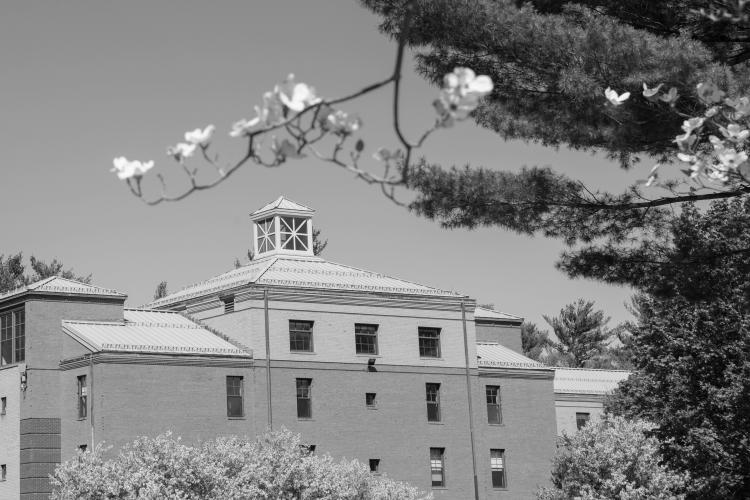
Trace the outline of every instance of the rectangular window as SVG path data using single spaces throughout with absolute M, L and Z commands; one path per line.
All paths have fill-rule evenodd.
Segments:
M 436 328 L 418 327 L 419 343 L 419 351 L 420 357 L 427 357 L 438 358 L 441 356 L 440 343 L 440 329 Z
M 290 351 L 305 352 L 313 352 L 313 321 L 304 321 L 290 320 L 289 323 L 290 347 Z
M 576 413 L 576 421 L 577 429 L 580 429 L 585 426 L 588 422 L 590 418 L 590 414 L 588 413 Z
M 6 397 L 2 397 L 1 399 L 0 397 L 0 415 L 2 415 L 6 414 L 7 406 L 7 399 Z
M 86 418 L 87 414 L 87 392 L 86 375 L 82 375 L 77 377 L 77 394 L 78 414 L 78 418 L 81 419 Z
M 355 324 L 355 346 L 357 354 L 365 354 L 376 355 L 378 354 L 377 341 L 377 335 L 378 325 L 370 324 Z
M 500 393 L 500 386 L 488 386 L 486 388 L 486 399 L 487 407 L 488 423 L 493 424 L 501 424 L 502 422 L 501 404 Z
M 13 363 L 13 317 L 12 313 L 6 313 L 1 315 L 0 316 L 0 365 L 7 365 Z
M 430 457 L 431 483 L 432 487 L 445 487 L 444 455 L 445 448 L 430 448 Z
M 440 422 L 441 418 L 440 405 L 440 383 L 426 383 L 426 390 L 427 418 L 428 422 Z
M 78 448 L 81 452 L 86 452 L 87 450 L 87 445 L 85 444 L 81 444 L 83 445 L 79 445 Z
M 369 467 L 371 472 L 374 473 L 379 473 L 379 471 L 380 459 L 369 459 Z
M 14 312 L 15 354 L 15 362 L 18 363 L 25 361 L 25 310 L 19 310 Z
M 243 397 L 244 391 L 243 376 L 226 376 L 227 402 L 227 417 L 244 417 L 244 408 Z
M 306 419 L 312 418 L 311 395 L 311 387 L 312 379 L 306 379 L 298 378 L 296 380 L 297 402 L 297 418 Z
M 1 466 L 0 464 L 0 481 L 6 481 L 7 468 L 6 464 L 2 464 Z
M 376 408 L 376 393 L 366 393 L 366 406 L 371 409 Z
M 493 488 L 506 488 L 505 458 L 503 449 L 491 449 L 491 464 L 492 484 Z

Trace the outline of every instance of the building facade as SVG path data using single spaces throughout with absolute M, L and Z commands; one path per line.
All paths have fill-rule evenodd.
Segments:
M 481 308 L 470 297 L 331 262 L 312 255 L 312 210 L 282 197 L 252 214 L 255 259 L 245 266 L 191 286 L 138 309 L 125 308 L 122 293 L 55 277 L 0 296 L 1 343 L 0 389 L 3 405 L 0 425 L 1 498 L 47 499 L 51 490 L 48 477 L 57 464 L 104 440 L 116 449 L 140 435 L 153 435 L 170 430 L 188 443 L 223 435 L 254 435 L 283 426 L 299 433 L 316 452 L 356 459 L 393 478 L 433 492 L 435 498 L 532 499 L 537 488 L 547 483 L 557 435 L 555 371 L 521 355 L 520 318 Z

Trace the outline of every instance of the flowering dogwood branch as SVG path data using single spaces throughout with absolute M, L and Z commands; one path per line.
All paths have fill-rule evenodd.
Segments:
M 443 88 L 434 103 L 437 114 L 434 124 L 421 135 L 418 141 L 412 142 L 407 139 L 400 122 L 400 89 L 406 43 L 412 15 L 406 14 L 398 41 L 393 73 L 386 78 L 345 96 L 328 100 L 318 97 L 314 88 L 304 83 L 296 82 L 292 73 L 285 80 L 263 95 L 263 105 L 255 107 L 256 117 L 235 122 L 229 134 L 232 138 L 244 138 L 247 142 L 246 153 L 239 160 L 223 165 L 219 164 L 218 155 L 212 156 L 210 150 L 216 127 L 212 125 L 184 133 L 185 141 L 168 148 L 167 153 L 181 168 L 189 183 L 187 189 L 170 195 L 164 175 L 157 174 L 161 189 L 160 196 L 146 197 L 142 185 L 145 174 L 154 167 L 154 162 L 129 161 L 123 157 L 115 158 L 113 170 L 121 179 L 126 181 L 133 195 L 150 205 L 183 199 L 196 191 L 209 189 L 223 182 L 240 168 L 249 162 L 270 168 L 281 166 L 289 159 L 304 158 L 309 152 L 318 159 L 342 168 L 369 184 L 378 184 L 386 197 L 399 204 L 395 194 L 396 187 L 406 185 L 413 151 L 423 146 L 428 137 L 438 129 L 452 126 L 455 121 L 466 119 L 479 104 L 479 100 L 492 91 L 493 83 L 488 76 L 477 76 L 469 68 L 457 68 L 445 77 Z M 360 161 L 365 150 L 365 140 L 354 137 L 363 125 L 359 117 L 334 107 L 380 89 L 392 84 L 392 111 L 393 129 L 401 146 L 393 152 L 381 147 L 373 156 L 383 167 L 382 174 L 375 174 L 361 167 Z M 187 166 L 196 156 L 198 151 L 203 161 L 214 168 L 214 178 L 207 182 L 199 181 L 200 168 Z M 262 143 L 270 133 L 285 133 L 282 140 L 271 134 L 269 148 L 263 148 Z M 331 153 L 322 153 L 321 145 L 331 147 Z

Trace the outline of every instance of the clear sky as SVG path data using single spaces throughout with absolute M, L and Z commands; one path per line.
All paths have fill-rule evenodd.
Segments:
M 58 258 L 81 274 L 93 273 L 94 283 L 128 293 L 128 305 L 137 306 L 149 301 L 158 282 L 167 280 L 171 291 L 231 269 L 250 246 L 251 229 L 248 214 L 281 194 L 318 210 L 314 222 L 330 242 L 323 256 L 330 260 L 466 294 L 543 325 L 542 314 L 556 314 L 563 305 L 579 297 L 595 300 L 616 322 L 630 317 L 623 305 L 631 293 L 628 289 L 568 278 L 553 267 L 563 244 L 539 237 L 520 236 L 497 228 L 448 231 L 389 202 L 376 189 L 329 165 L 312 159 L 296 160 L 274 169 L 248 165 L 220 186 L 172 204 L 148 207 L 132 196 L 110 170 L 114 156 L 156 161 L 158 170 L 169 175 L 179 168 L 165 156 L 166 147 L 179 141 L 185 131 L 213 123 L 218 127 L 216 148 L 227 160 L 242 154 L 241 144 L 226 136 L 234 120 L 250 117 L 263 92 L 292 72 L 325 97 L 337 97 L 387 76 L 392 68 L 395 45 L 376 30 L 378 19 L 354 0 L 283 0 L 214 2 L 179 0 L 113 2 L 4 0 L 0 14 L 0 144 L 3 152 L 0 179 L 0 255 L 21 250 L 45 259 Z M 470 163 L 496 169 L 516 170 L 525 165 L 549 165 L 598 187 L 621 190 L 632 177 L 599 156 L 500 140 L 498 136 L 467 122 L 432 136 L 422 154 L 445 165 Z M 389 94 L 382 90 L 343 107 L 362 116 L 367 158 L 379 147 L 397 146 L 390 127 Z M 405 127 L 413 137 L 432 124 L 435 89 L 415 75 L 410 58 L 405 82 L 403 111 Z

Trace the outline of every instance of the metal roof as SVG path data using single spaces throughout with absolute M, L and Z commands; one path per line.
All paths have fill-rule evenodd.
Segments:
M 497 320 L 506 321 L 523 321 L 524 318 L 483 307 L 477 305 L 474 315 L 475 319 Z
M 52 276 L 28 285 L 17 288 L 0 295 L 0 301 L 31 291 L 59 294 L 92 295 L 103 296 L 111 296 L 125 298 L 127 295 L 112 289 L 108 289 L 57 276 Z
M 577 368 L 555 368 L 554 389 L 555 393 L 599 394 L 606 394 L 614 390 L 621 381 L 628 378 L 631 372 L 623 370 L 609 370 Z
M 315 212 L 313 209 L 287 199 L 283 196 L 279 196 L 279 198 L 257 210 L 250 215 L 252 217 L 275 209 L 296 211 L 309 213 L 311 214 Z
M 240 356 L 245 357 L 252 357 L 252 353 L 242 350 L 204 327 L 177 313 L 124 309 L 124 322 L 62 321 L 63 330 L 93 351 L 145 353 Z
M 177 292 L 150 303 L 146 307 L 159 307 L 195 297 L 208 295 L 248 284 L 286 286 L 304 288 L 365 291 L 386 293 L 452 297 L 460 297 L 457 293 L 443 290 L 336 263 L 326 261 L 318 257 L 276 255 L 252 261 L 247 265 L 202 282 L 191 285 Z
M 478 342 L 476 345 L 477 350 L 478 366 L 481 368 L 511 368 L 534 369 L 552 369 L 545 365 L 512 350 L 498 343 L 492 343 Z

